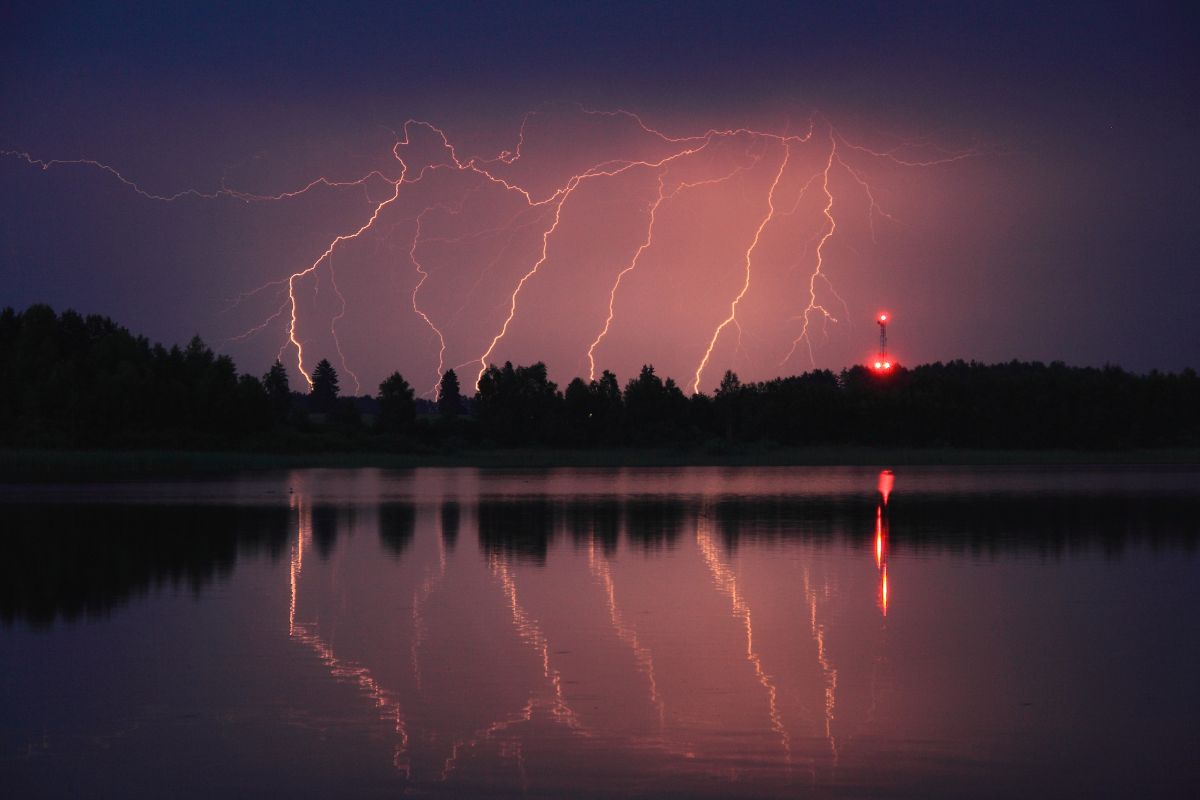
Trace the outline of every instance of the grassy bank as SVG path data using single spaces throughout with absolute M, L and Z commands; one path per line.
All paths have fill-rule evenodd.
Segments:
M 542 449 L 482 449 L 420 453 L 384 453 L 338 452 L 285 454 L 269 453 L 150 450 L 124 451 L 21 449 L 0 451 L 0 482 L 25 482 L 218 476 L 235 472 L 308 468 L 376 468 L 459 467 L 510 468 L 661 466 L 747 466 L 850 465 L 873 466 L 925 465 L 1200 465 L 1200 449 L 1173 449 L 1106 451 L 1049 450 L 1043 451 L 838 447 L 781 448 L 732 445 L 689 449 L 630 449 L 564 450 Z

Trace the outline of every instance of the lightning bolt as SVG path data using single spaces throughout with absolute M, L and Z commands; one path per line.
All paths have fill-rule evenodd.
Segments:
M 951 164 L 982 153 L 978 146 L 956 152 L 919 140 L 903 140 L 892 149 L 878 149 L 847 139 L 826 117 L 813 112 L 804 135 L 772 133 L 748 127 L 711 128 L 701 133 L 672 135 L 648 124 L 638 115 L 624 109 L 600 110 L 568 105 L 585 118 L 625 123 L 656 154 L 648 159 L 622 155 L 592 164 L 538 191 L 511 176 L 524 159 L 530 132 L 550 110 L 534 110 L 523 115 L 513 146 L 492 155 L 464 156 L 445 130 L 429 122 L 409 118 L 394 136 L 389 156 L 399 171 L 386 166 L 344 179 L 324 174 L 275 193 L 231 187 L 223 175 L 216 189 L 187 188 L 171 193 L 152 190 L 107 162 L 88 158 L 43 159 L 21 150 L 0 150 L 0 154 L 44 171 L 80 166 L 101 171 L 142 198 L 158 202 L 228 199 L 245 204 L 290 201 L 317 190 L 361 189 L 366 206 L 365 220 L 332 238 L 311 262 L 285 276 L 238 295 L 230 301 L 230 309 L 273 287 L 287 299 L 263 321 L 226 341 L 242 341 L 281 321 L 285 332 L 277 356 L 281 360 L 292 350 L 298 371 L 311 386 L 298 291 L 309 280 L 316 292 L 325 269 L 337 303 L 328 325 L 341 366 L 361 391 L 359 376 L 351 368 L 339 337 L 339 326 L 351 312 L 334 270 L 334 257 L 345 246 L 370 234 L 385 243 L 402 222 L 414 224 L 406 253 L 417 278 L 407 297 L 413 314 L 437 339 L 439 381 L 452 345 L 446 330 L 462 315 L 485 274 L 509 254 L 518 233 L 538 225 L 542 241 L 506 296 L 493 306 L 501 321 L 478 356 L 457 366 L 477 365 L 476 386 L 521 309 L 526 288 L 557 254 L 553 244 L 573 199 L 585 183 L 610 180 L 638 169 L 656 172 L 657 192 L 647 205 L 645 231 L 629 259 L 617 269 L 609 289 L 606 315 L 587 349 L 588 377 L 595 380 L 598 352 L 616 323 L 619 293 L 655 245 L 655 230 L 671 200 L 687 190 L 721 183 L 754 166 L 778 144 L 784 151 L 767 194 L 765 215 L 759 219 L 741 262 L 742 281 L 725 317 L 715 326 L 695 372 L 691 390 L 697 392 L 725 329 L 732 326 L 738 331 L 740 355 L 744 320 L 739 317 L 740 305 L 750 290 L 764 232 L 771 222 L 796 212 L 810 187 L 820 184 L 825 199 L 820 230 L 805 245 L 801 263 L 815 250 L 815 260 L 807 280 L 807 303 L 797 316 L 801 329 L 780 365 L 787 363 L 803 342 L 814 365 L 812 325 L 819 318 L 823 329 L 838 320 L 820 298 L 828 293 L 848 316 L 848 307 L 830 279 L 827 246 L 838 228 L 831 177 L 840 168 L 858 186 L 868 203 L 867 220 L 875 241 L 877 220 L 899 221 L 881 205 L 861 159 L 915 169 Z M 437 203 L 398 223 L 394 214 L 406 190 L 436 170 L 472 176 L 479 181 L 467 194 L 491 188 L 517 200 L 520 209 L 505 222 L 457 238 L 425 239 L 425 225 L 434 209 L 457 215 L 462 209 Z M 420 299 L 433 274 L 422 260 L 422 245 L 437 241 L 452 243 L 479 241 L 496 253 L 477 274 L 459 309 L 439 325 Z M 829 138 L 823 166 L 804 184 L 790 210 L 778 208 L 777 194 L 794 156 L 794 145 L 811 141 L 819 125 Z M 672 180 L 671 169 L 717 143 L 743 148 L 742 155 L 754 158 L 725 175 L 694 180 Z M 420 165 L 405 152 L 418 134 L 441 154 Z
M 376 204 L 368 220 L 354 232 L 335 237 L 321 254 L 306 268 L 292 273 L 287 280 L 287 287 L 290 304 L 290 315 L 286 342 L 281 346 L 278 356 L 280 361 L 289 344 L 295 348 L 298 369 L 311 388 L 313 379 L 304 367 L 304 348 L 296 333 L 298 321 L 295 288 L 297 281 L 315 273 L 323 263 L 329 262 L 336 248 L 342 243 L 355 240 L 373 228 L 386 208 L 399 200 L 404 183 L 418 183 L 431 171 L 446 165 L 426 165 L 414 179 L 408 180 L 409 165 L 400 154 L 400 148 L 411 145 L 410 128 L 423 127 L 439 137 L 456 167 L 463 168 L 452 145 L 443 131 L 428 123 L 416 120 L 408 120 L 403 127 L 403 133 L 392 147 L 392 155 L 401 167 L 399 178 L 389 182 L 393 188 L 390 196 Z M 336 345 L 336 331 L 333 331 Z
M 288 303 L 284 302 L 277 311 L 262 322 L 241 333 L 228 338 L 225 342 L 231 342 L 242 341 L 252 337 L 266 328 L 273 322 L 284 314 L 288 308 Z
M 775 215 L 775 192 L 785 171 L 791 156 L 790 143 L 784 142 L 784 156 L 776 173 L 768 194 L 768 210 L 755 231 L 754 237 L 745 254 L 745 262 L 744 279 L 742 287 L 731 303 L 729 315 L 720 323 L 714 331 L 704 354 L 696 370 L 692 390 L 698 394 L 703 372 L 709 362 L 712 352 L 721 333 L 725 328 L 736 320 L 737 306 L 750 289 L 752 269 L 752 256 L 759 243 L 762 233 Z
M 122 184 L 146 199 L 163 202 L 173 202 L 187 198 L 206 200 L 229 198 L 248 203 L 287 200 L 301 196 L 318 187 L 341 188 L 362 186 L 374 178 L 389 183 L 393 181 L 375 169 L 359 178 L 344 181 L 332 180 L 322 176 L 310 181 L 298 189 L 288 190 L 274 194 L 259 194 L 225 186 L 223 181 L 220 189 L 206 192 L 193 188 L 184 189 L 168 195 L 159 194 L 146 189 L 114 167 L 104 162 L 88 158 L 68 159 L 39 159 L 26 152 L 13 150 L 0 150 L 0 155 L 17 158 L 44 171 L 57 167 L 82 166 L 94 168 L 109 174 Z
M 658 196 L 649 207 L 647 229 L 645 239 L 637 249 L 629 263 L 617 274 L 609 294 L 608 312 L 603 327 L 589 346 L 587 354 L 589 366 L 589 380 L 595 380 L 596 367 L 595 360 L 595 350 L 608 334 L 615 314 L 616 295 L 625 276 L 636 268 L 642 255 L 652 244 L 655 225 L 659 208 L 668 200 L 673 198 L 686 189 L 723 183 L 746 170 L 746 166 L 739 166 L 726 175 L 716 178 L 690 182 L 680 182 L 674 191 L 667 193 L 665 187 L 666 171 L 658 175 Z M 755 158 L 754 164 L 758 164 L 759 158 Z
M 355 385 L 354 395 L 360 394 L 361 386 L 358 376 L 349 367 L 336 330 L 337 322 L 345 316 L 347 305 L 346 300 L 337 284 L 332 255 L 328 259 L 328 272 L 331 286 L 340 303 L 340 308 L 337 314 L 331 318 L 330 327 L 330 332 L 343 369 L 353 378 Z
M 860 185 L 869 201 L 868 219 L 872 241 L 876 243 L 877 237 L 875 223 L 876 216 L 881 216 L 893 222 L 899 221 L 880 206 L 875 197 L 872 187 L 859 171 L 851 167 L 839 156 L 834 155 L 837 161 L 856 182 Z
M 982 151 L 978 148 L 970 148 L 957 152 L 950 153 L 944 157 L 940 158 L 917 160 L 901 158 L 895 154 L 908 147 L 915 147 L 919 143 L 908 141 L 902 142 L 898 147 L 887 151 L 879 151 L 862 145 L 850 143 L 842 134 L 838 132 L 837 137 L 847 148 L 881 159 L 889 161 L 899 166 L 912 167 L 929 167 L 949 164 L 980 155 Z
M 226 187 L 208 193 L 195 189 L 186 189 L 167 195 L 149 191 L 111 165 L 94 159 L 38 159 L 26 152 L 0 149 L 0 155 L 15 157 L 44 171 L 61 166 L 88 166 L 109 174 L 136 193 L 146 199 L 163 202 L 173 202 L 186 198 L 209 200 L 221 198 L 229 198 L 247 202 L 281 201 L 299 197 L 318 187 L 339 188 L 365 185 L 374 178 L 393 185 L 393 195 L 377 205 L 367 224 L 354 233 L 336 237 L 312 265 L 305 269 L 291 274 L 286 280 L 290 309 L 288 340 L 280 349 L 278 356 L 281 360 L 289 343 L 296 347 L 298 369 L 311 386 L 311 377 L 304 367 L 303 346 L 296 337 L 297 314 L 295 290 L 296 281 L 315 272 L 323 262 L 330 258 L 336 246 L 342 242 L 356 238 L 374 224 L 383 208 L 395 201 L 399 196 L 399 190 L 407 172 L 407 166 L 399 156 L 398 149 L 401 144 L 409 144 L 407 134 L 393 149 L 393 153 L 402 166 L 401 178 L 393 181 L 376 169 L 357 179 L 346 181 L 336 181 L 323 176 L 310 181 L 298 189 L 290 190 L 271 195 L 252 193 Z M 336 322 L 345 312 L 344 300 L 331 274 L 334 288 L 344 306 L 331 327 L 336 343 Z M 282 280 L 268 283 L 237 298 L 237 302 L 272 285 L 283 284 Z M 235 338 L 244 338 L 259 331 L 279 315 L 275 314 L 261 325 Z M 358 379 L 346 366 L 342 355 L 343 365 L 355 380 L 357 391 Z
M 354 240 L 374 226 L 384 209 L 399 199 L 401 189 L 407 169 L 406 164 L 399 178 L 394 185 L 394 190 L 391 196 L 376 206 L 368 221 L 352 233 L 339 235 L 328 245 L 324 251 L 309 267 L 291 274 L 287 280 L 287 290 L 290 303 L 290 316 L 287 334 L 287 341 L 280 349 L 278 357 L 281 361 L 289 343 L 296 348 L 297 364 L 298 369 L 311 388 L 313 379 L 304 366 L 304 352 L 303 345 L 296 335 L 298 321 L 297 314 L 297 303 L 295 289 L 297 281 L 316 272 L 320 265 L 332 256 L 335 248 L 343 242 Z
M 649 207 L 647 229 L 645 239 L 638 247 L 629 263 L 617 275 L 610 291 L 607 316 L 602 329 L 589 346 L 587 353 L 589 368 L 589 380 L 594 381 L 596 372 L 595 357 L 595 350 L 608 333 L 615 314 L 615 302 L 617 292 L 624 277 L 635 269 L 641 256 L 651 245 L 658 210 L 667 197 L 664 184 L 665 172 L 658 175 L 658 194 L 656 199 Z
M 428 278 L 429 274 L 422 265 L 416 255 L 421 239 L 422 222 L 425 216 L 431 209 L 427 209 L 416 217 L 413 237 L 409 253 L 410 260 L 414 268 L 421 278 L 414 285 L 411 295 L 411 303 L 413 310 L 425 323 L 437 338 L 439 345 L 437 374 L 432 391 L 436 400 L 444 365 L 446 346 L 445 338 L 442 332 L 429 316 L 418 304 L 418 294 Z
M 637 167 L 657 168 L 686 156 L 692 155 L 707 147 L 710 140 L 706 138 L 700 147 L 689 147 L 655 162 L 647 161 L 625 162 L 619 166 L 610 166 L 611 162 L 593 167 L 585 172 L 572 176 L 565 187 L 556 193 L 557 201 L 554 207 L 553 223 L 543 232 L 541 255 L 520 279 L 511 294 L 508 313 L 499 331 L 478 359 L 479 370 L 475 381 L 477 388 L 488 366 L 488 360 L 498 344 L 504 337 L 516 313 L 518 298 L 526 283 L 534 276 L 549 257 L 549 240 L 560 225 L 563 208 L 566 202 L 583 181 L 600 177 L 614 177 Z
M 817 302 L 816 293 L 816 284 L 819 279 L 824 277 L 822 270 L 824 263 L 824 247 L 836 230 L 837 222 L 832 213 L 834 198 L 829 186 L 829 179 L 836 153 L 836 139 L 831 128 L 829 156 L 822 174 L 823 178 L 822 188 L 826 198 L 823 213 L 828 224 L 821 237 L 816 248 L 816 263 L 809 280 L 809 300 L 801 315 L 803 320 L 801 333 L 793 340 L 791 348 L 781 364 L 790 359 L 800 341 L 806 341 L 811 361 L 813 357 L 811 341 L 809 337 L 810 315 L 818 310 L 826 320 L 831 316 L 825 307 Z

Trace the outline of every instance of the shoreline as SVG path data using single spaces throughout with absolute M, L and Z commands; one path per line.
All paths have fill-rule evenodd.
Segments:
M 1109 451 L 1071 450 L 973 450 L 952 448 L 782 447 L 731 446 L 719 448 L 611 448 L 591 450 L 525 449 L 479 449 L 417 453 L 337 452 L 309 453 L 167 450 L 86 450 L 0 449 L 0 483 L 12 484 L 119 479 L 209 477 L 240 472 L 316 468 L 339 469 L 374 468 L 388 469 L 445 468 L 533 469 L 576 468 L 723 466 L 733 467 L 792 466 L 1200 466 L 1200 447 Z

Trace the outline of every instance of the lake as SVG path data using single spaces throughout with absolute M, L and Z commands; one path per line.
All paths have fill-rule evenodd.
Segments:
M 7 797 L 420 796 L 443 797 L 737 797 L 1188 796 L 1200 781 L 1199 468 L 738 468 L 498 470 L 304 470 L 191 482 L 0 486 L 0 793 Z

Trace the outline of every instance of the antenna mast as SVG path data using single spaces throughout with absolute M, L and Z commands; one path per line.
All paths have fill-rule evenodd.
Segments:
M 885 311 L 877 316 L 876 321 L 880 328 L 879 341 L 879 351 L 872 365 L 876 372 L 882 374 L 890 372 L 893 368 L 893 364 L 887 353 L 887 324 L 889 316 Z

